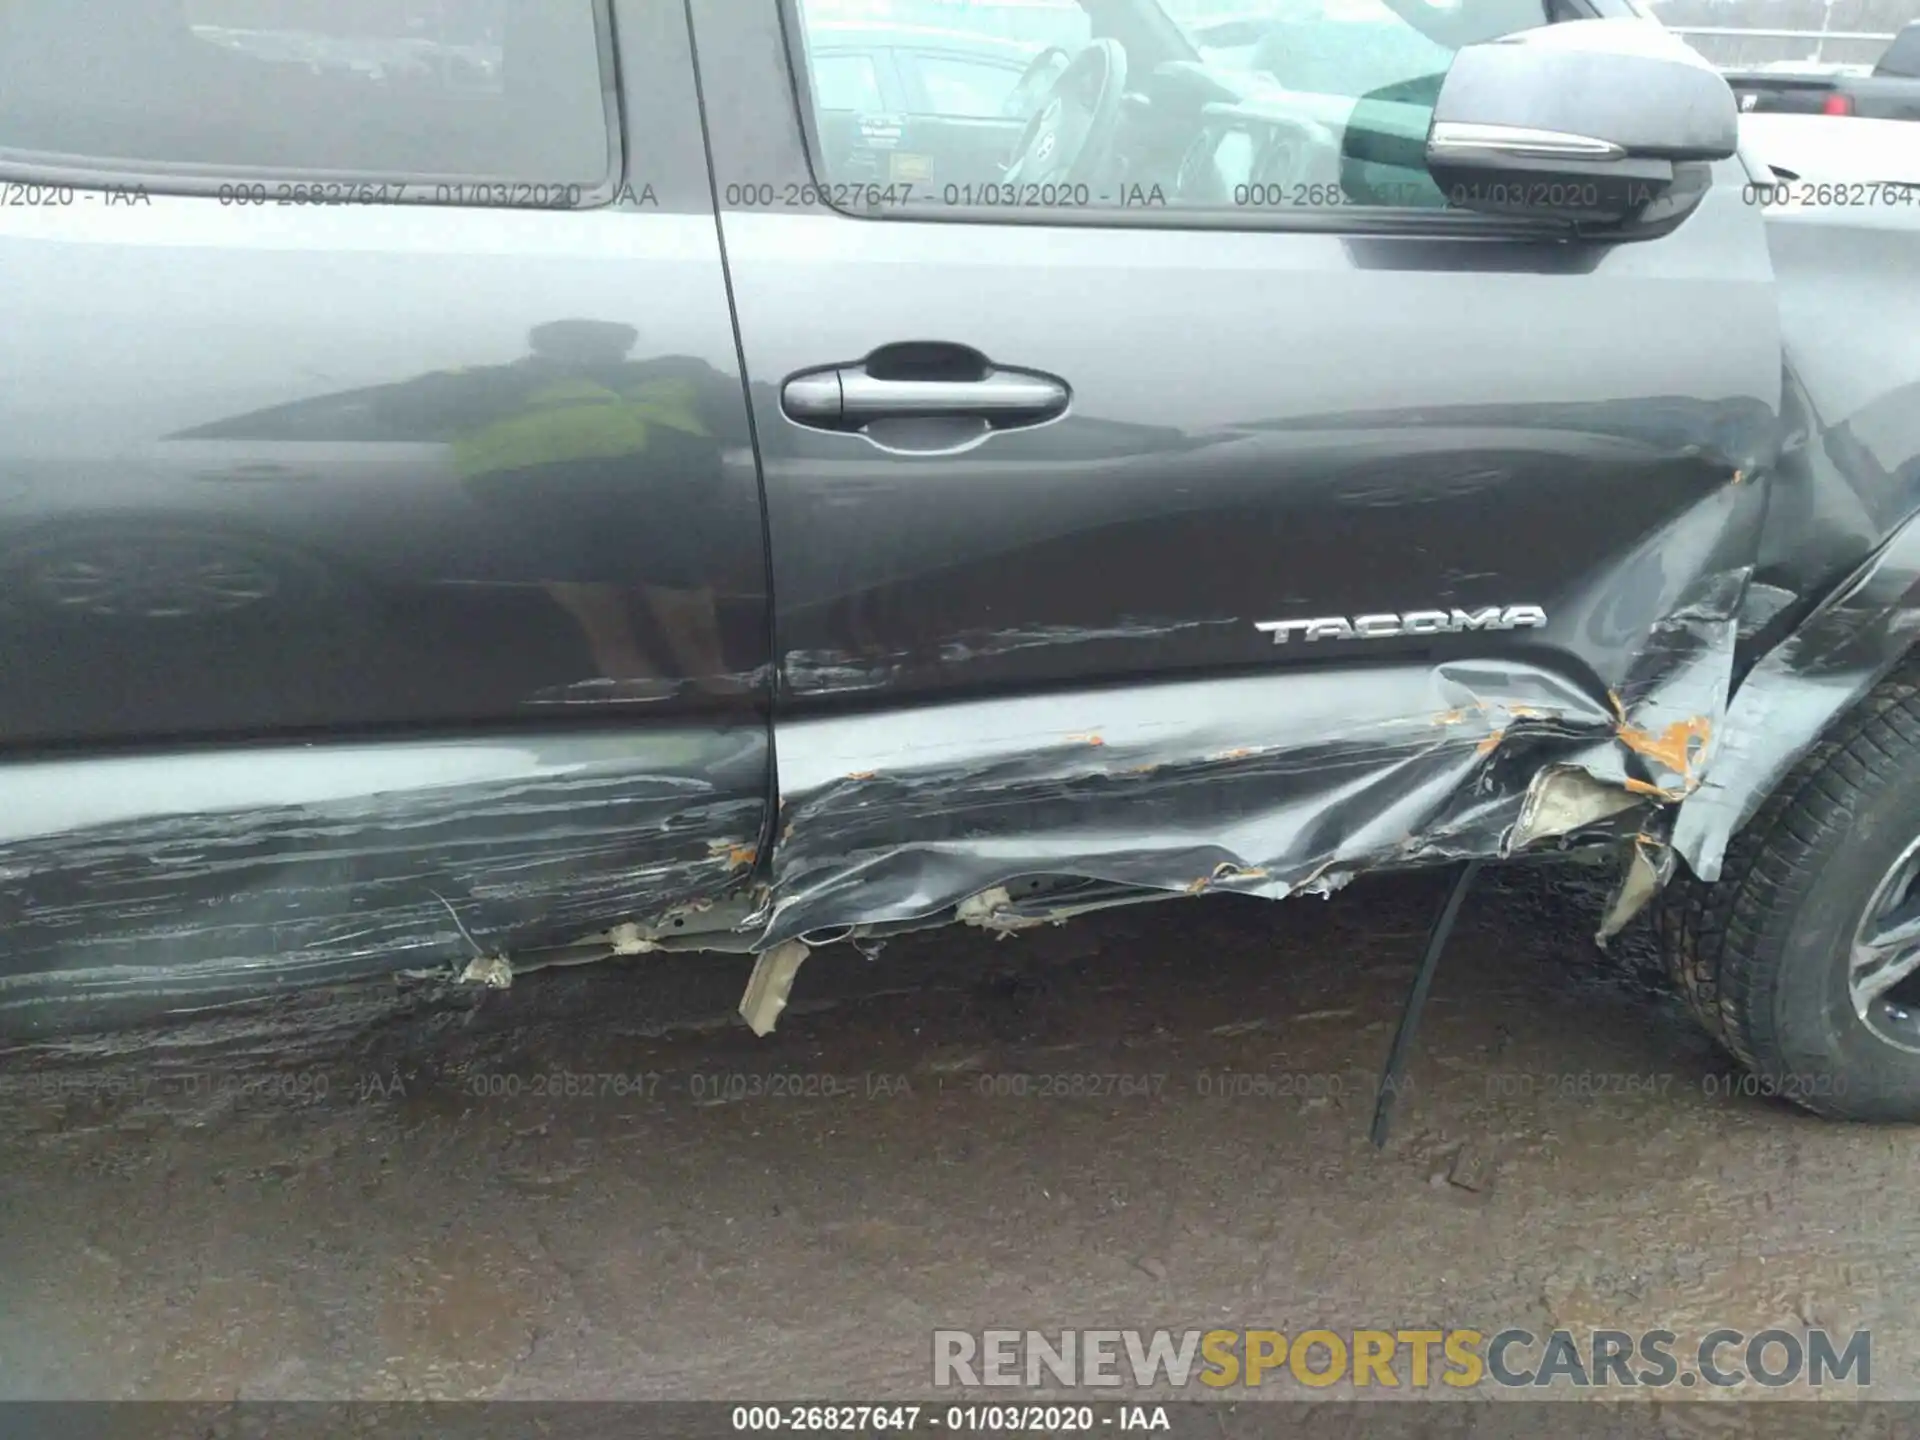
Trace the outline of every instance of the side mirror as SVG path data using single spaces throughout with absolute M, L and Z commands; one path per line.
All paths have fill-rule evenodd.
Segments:
M 1696 203 L 1710 181 L 1706 162 L 1732 157 L 1738 146 L 1738 105 L 1724 77 L 1684 42 L 1651 20 L 1613 19 L 1567 22 L 1460 49 L 1445 77 L 1426 140 L 1426 168 L 1451 205 L 1476 211 L 1562 220 L 1601 230 L 1657 220 L 1676 224 Z

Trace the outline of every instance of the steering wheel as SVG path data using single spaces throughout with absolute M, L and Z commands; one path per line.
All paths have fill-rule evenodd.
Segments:
M 1070 62 L 1070 55 L 1064 48 L 1051 44 L 1037 54 L 1021 74 L 1002 106 L 1005 117 L 1027 120 L 1040 108 L 1041 101 L 1050 93 L 1052 83 Z
M 1341 177 L 1341 138 L 1322 122 L 1308 118 L 1294 118 L 1273 125 L 1269 138 L 1256 157 L 1255 173 L 1249 178 L 1254 184 L 1278 186 L 1288 190 L 1304 185 L 1318 184 L 1332 190 Z
M 1028 122 L 1003 177 L 1009 183 L 1091 182 L 1107 155 L 1118 124 L 1128 69 L 1125 47 L 1111 38 L 1099 38 L 1082 48 L 1054 81 L 1043 103 Z

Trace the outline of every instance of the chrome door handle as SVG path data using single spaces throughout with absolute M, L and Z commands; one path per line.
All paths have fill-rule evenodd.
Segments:
M 976 378 L 961 380 L 889 379 L 874 376 L 863 365 L 836 367 L 792 377 L 783 388 L 783 409 L 797 423 L 832 429 L 858 429 L 873 421 L 907 418 L 952 417 L 984 420 L 998 428 L 1043 422 L 1064 412 L 1071 396 L 1067 385 L 1056 379 L 1035 373 L 995 368 Z

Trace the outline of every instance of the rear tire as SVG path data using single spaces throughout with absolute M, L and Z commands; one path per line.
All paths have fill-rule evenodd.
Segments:
M 1668 969 L 1690 1007 L 1715 1039 L 1750 1071 L 1753 1094 L 1780 1096 L 1824 1116 L 1867 1121 L 1920 1121 L 1920 967 L 1920 920 L 1920 748 L 1920 664 L 1909 662 L 1870 693 L 1790 774 L 1729 848 L 1721 880 L 1710 886 L 1688 878 L 1669 887 L 1657 916 Z

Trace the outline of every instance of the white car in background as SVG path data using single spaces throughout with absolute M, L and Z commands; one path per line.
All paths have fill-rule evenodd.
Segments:
M 1786 113 L 1750 113 L 1740 116 L 1742 144 L 1787 182 L 1910 185 L 1920 189 L 1920 126 L 1908 121 Z M 1913 201 L 1920 205 L 1920 192 Z

